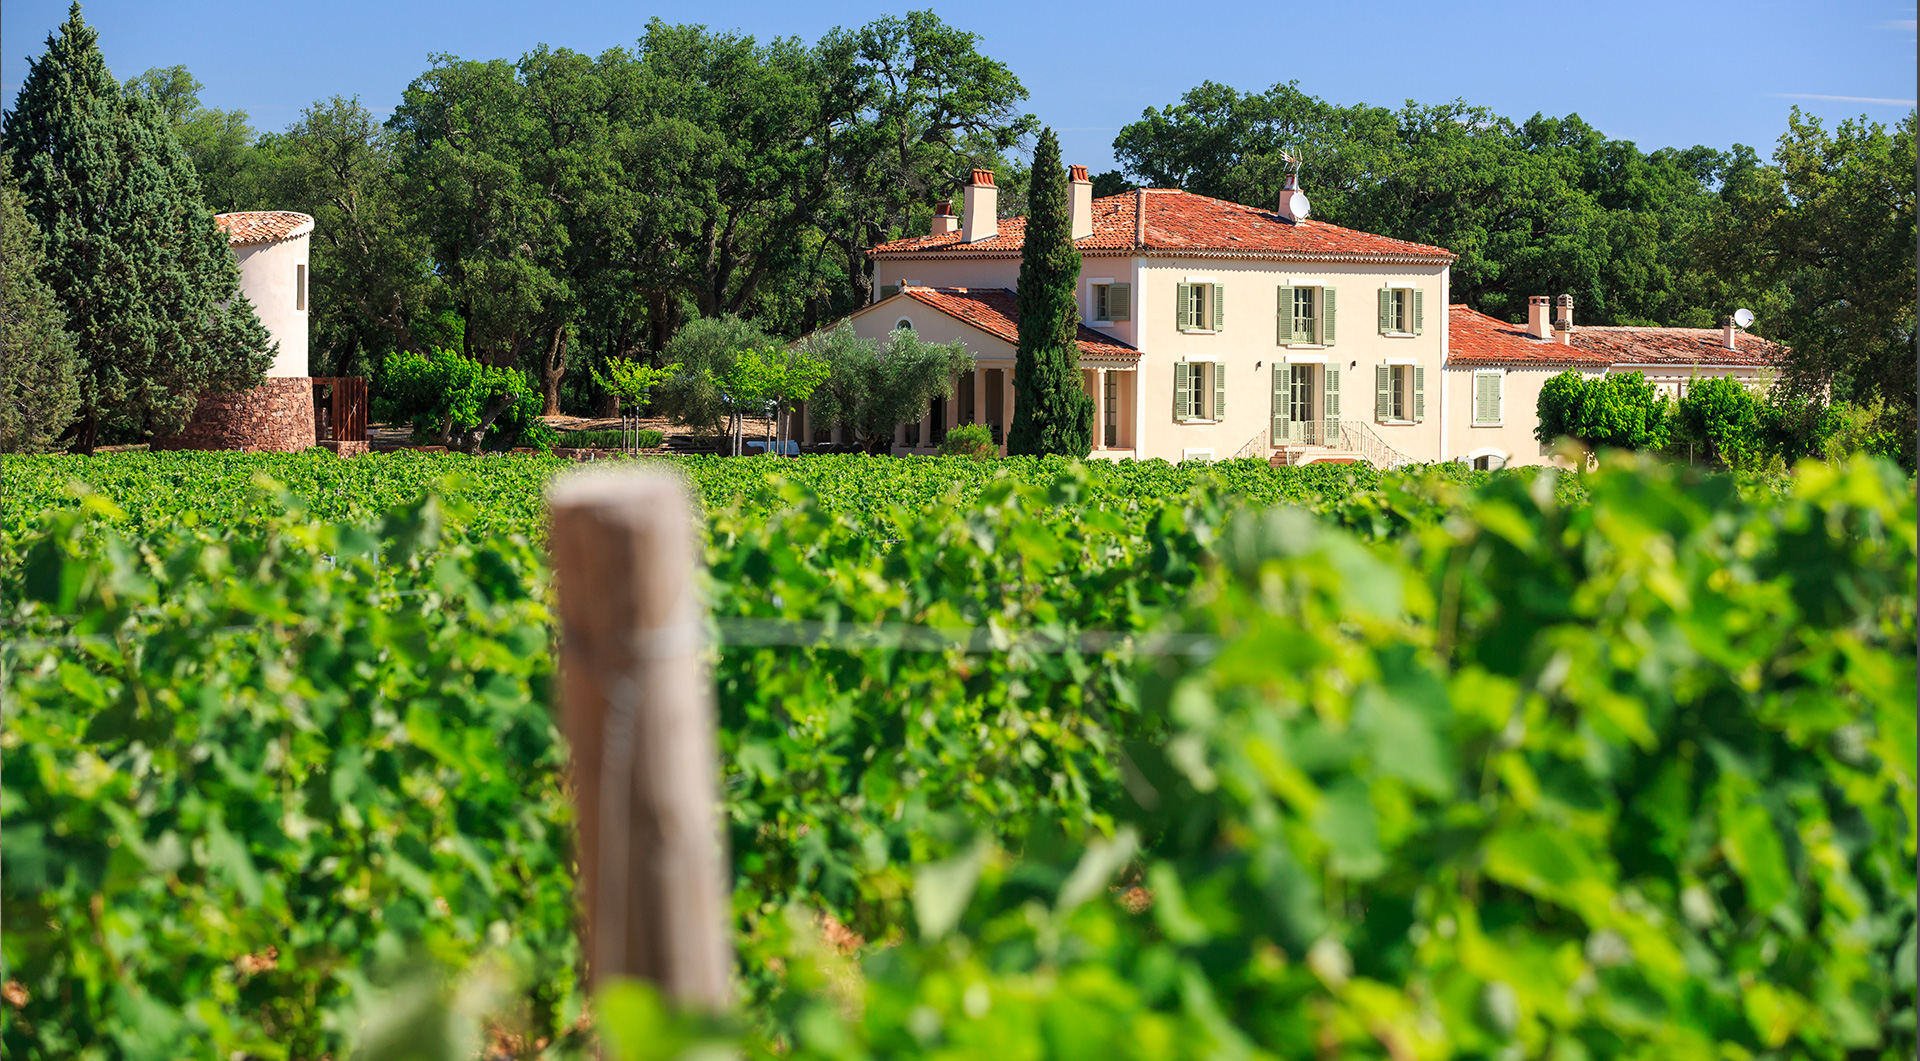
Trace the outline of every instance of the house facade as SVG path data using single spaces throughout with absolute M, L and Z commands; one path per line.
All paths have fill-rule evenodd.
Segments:
M 1449 303 L 1452 252 L 1311 220 L 1306 199 L 1291 179 L 1276 209 L 1261 209 L 1170 189 L 1141 189 L 1095 200 L 1084 166 L 1070 169 L 1070 219 L 1083 266 L 1078 282 L 1080 368 L 1096 411 L 1093 458 L 1182 460 L 1251 457 L 1282 463 L 1362 461 L 1380 465 L 1459 459 L 1492 468 L 1550 460 L 1532 436 L 1537 395 L 1546 378 L 1570 368 L 1600 374 L 1636 358 L 1646 369 L 1668 367 L 1627 332 L 1677 329 L 1554 329 L 1545 297 L 1533 299 L 1533 318 L 1524 329 Z M 877 341 L 904 326 L 933 341 L 963 340 L 976 357 L 976 369 L 955 379 L 953 399 L 933 401 L 921 421 L 896 427 L 895 451 L 930 454 L 953 425 L 986 423 L 1002 445 L 1012 418 L 1018 322 L 1015 297 L 1026 219 L 999 219 L 992 172 L 975 170 L 959 215 L 941 202 L 928 234 L 874 247 L 874 301 L 846 318 L 857 334 Z M 836 441 L 833 425 L 811 423 L 802 412 L 802 439 Z M 1571 303 L 1562 296 L 1562 320 L 1571 323 Z M 1584 331 L 1608 334 L 1587 343 Z

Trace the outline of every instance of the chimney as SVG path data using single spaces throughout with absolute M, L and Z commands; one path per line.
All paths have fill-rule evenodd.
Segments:
M 970 243 L 992 238 L 997 234 L 997 191 L 992 170 L 973 169 L 971 182 L 964 190 L 962 226 L 963 241 Z
M 959 227 L 960 221 L 952 212 L 952 202 L 949 198 L 937 201 L 932 222 L 931 232 L 935 235 L 947 234 L 956 231 Z
M 1570 345 L 1573 328 L 1573 299 L 1569 293 L 1560 295 L 1557 300 L 1557 325 L 1561 332 L 1561 340 L 1563 344 Z
M 1297 171 L 1289 173 L 1286 183 L 1278 194 L 1276 212 L 1283 218 L 1295 224 L 1306 221 L 1310 207 L 1308 200 L 1300 186 Z
M 1529 316 L 1526 333 L 1535 338 L 1551 340 L 1553 336 L 1553 328 L 1549 319 L 1550 301 L 1546 295 L 1529 297 Z
M 1085 165 L 1069 166 L 1071 238 L 1077 240 L 1093 235 L 1092 202 L 1092 187 Z
M 1733 316 L 1726 316 L 1721 322 L 1723 330 L 1723 347 L 1730 351 L 1737 350 L 1737 326 Z

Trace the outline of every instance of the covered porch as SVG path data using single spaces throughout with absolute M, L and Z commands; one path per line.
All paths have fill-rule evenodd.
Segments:
M 907 285 L 894 295 L 856 311 L 849 319 L 858 334 L 880 341 L 895 328 L 910 328 L 932 342 L 961 340 L 975 357 L 975 368 L 953 378 L 950 398 L 932 399 L 920 419 L 895 425 L 890 451 L 899 454 L 935 454 L 949 431 L 963 424 L 987 425 L 1000 454 L 1004 456 L 1015 405 L 1015 356 L 1018 340 L 1017 302 L 1011 289 L 931 288 Z M 1140 351 L 1082 325 L 1079 329 L 1079 365 L 1083 389 L 1095 402 L 1091 457 L 1118 459 L 1137 455 Z M 840 425 L 815 421 L 804 405 L 799 411 L 798 438 L 807 445 L 852 443 Z

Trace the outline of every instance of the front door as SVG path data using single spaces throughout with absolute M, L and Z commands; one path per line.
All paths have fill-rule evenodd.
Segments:
M 1297 444 L 1315 444 L 1319 443 L 1314 405 L 1316 366 L 1307 364 L 1290 365 L 1289 413 L 1290 440 Z

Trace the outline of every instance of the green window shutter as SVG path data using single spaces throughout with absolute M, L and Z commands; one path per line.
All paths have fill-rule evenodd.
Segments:
M 1213 406 L 1213 419 L 1218 420 L 1225 419 L 1226 375 L 1221 364 L 1217 362 L 1212 365 L 1212 372 L 1214 385 Z
M 1416 288 L 1411 291 L 1411 312 L 1412 320 L 1410 329 L 1413 334 L 1420 335 L 1423 329 L 1423 292 Z
M 1391 332 L 1392 302 L 1392 293 L 1390 289 L 1383 288 L 1378 293 L 1378 299 L 1379 331 L 1383 334 Z
M 1291 402 L 1288 388 L 1289 370 L 1285 364 L 1276 362 L 1272 367 L 1272 444 L 1277 445 L 1284 443 L 1289 436 L 1290 410 Z
M 884 300 L 894 296 L 900 292 L 900 285 L 895 284 L 893 285 L 882 285 L 879 290 L 879 299 Z
M 1180 282 L 1177 286 L 1177 301 L 1176 322 L 1179 329 L 1184 331 L 1195 327 L 1192 317 L 1192 285 Z
M 1376 365 L 1376 418 L 1382 422 L 1391 418 L 1392 408 L 1392 382 L 1391 369 L 1387 364 Z
M 1492 424 L 1498 422 L 1498 391 L 1499 379 L 1495 374 L 1484 373 L 1475 373 L 1475 424 Z
M 1336 294 L 1334 287 L 1324 287 L 1321 293 L 1322 343 L 1328 345 L 1335 344 Z
M 1180 421 L 1188 419 L 1191 399 L 1191 367 L 1187 362 L 1175 363 L 1174 408 L 1174 419 Z
M 1293 314 L 1294 288 L 1290 286 L 1280 286 L 1277 290 L 1277 343 L 1284 345 L 1294 341 L 1292 328 Z
M 1219 331 L 1223 329 L 1224 317 L 1224 285 L 1214 284 L 1211 292 L 1212 312 L 1212 330 Z
M 1323 420 L 1332 422 L 1340 420 L 1340 370 L 1332 365 L 1325 367 L 1325 393 L 1323 413 Z
M 1424 420 L 1424 366 L 1413 366 L 1413 420 L 1419 422 Z
M 1129 284 L 1113 284 L 1108 286 L 1107 301 L 1108 321 L 1130 321 L 1131 292 Z

